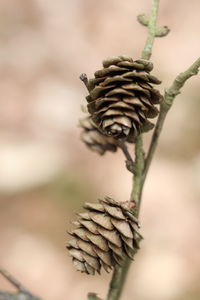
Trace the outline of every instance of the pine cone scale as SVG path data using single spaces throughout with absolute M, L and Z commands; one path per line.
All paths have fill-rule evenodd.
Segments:
M 92 221 L 101 226 L 105 229 L 110 230 L 111 230 L 115 227 L 112 225 L 111 218 L 108 216 L 104 215 L 100 213 L 92 213 L 90 212 L 89 214 L 91 218 Z
M 89 231 L 94 234 L 98 234 L 97 225 L 93 222 L 85 220 L 81 220 L 78 222 Z
M 111 216 L 116 219 L 125 220 L 125 216 L 124 215 L 119 207 L 111 206 L 107 204 L 104 202 L 103 201 L 103 205 L 104 207 L 106 212 Z
M 84 212 L 85 213 L 78 213 L 77 215 L 84 220 L 90 220 L 89 214 Z
M 102 250 L 105 251 L 109 251 L 109 249 L 106 239 L 101 235 L 88 234 L 88 237 L 90 241 L 91 242 Z
M 94 247 L 94 250 L 99 258 L 106 264 L 108 265 L 108 266 L 112 264 L 111 260 L 111 256 L 110 252 L 103 251 L 99 248 L 98 247 Z
M 122 266 L 123 260 L 123 258 L 122 258 L 113 252 L 113 258 L 115 262 L 115 266 L 116 265 Z
M 87 230 L 86 230 L 82 228 L 78 228 L 72 231 L 72 233 L 69 233 L 73 236 L 74 235 L 85 241 L 89 241 L 89 240 L 87 236 Z
M 95 78 L 105 77 L 109 75 L 113 75 L 114 73 L 114 76 L 122 74 L 126 71 L 130 71 L 129 70 L 128 68 L 120 67 L 113 65 L 112 65 L 107 68 L 105 68 L 101 70 L 96 71 L 94 74 Z
M 95 273 L 95 269 L 90 266 L 87 262 L 84 263 L 86 270 L 87 274 L 94 275 Z
M 133 260 L 135 254 L 134 250 L 133 250 L 130 248 L 125 244 L 125 250 L 128 257 Z
M 84 259 L 82 255 L 82 251 L 81 250 L 73 249 L 73 248 L 69 250 L 69 254 L 74 258 L 82 262 L 84 262 Z
M 122 75 L 123 76 L 117 75 L 115 76 L 106 78 L 101 84 L 100 82 L 100 87 L 101 85 L 103 87 L 108 85 L 112 83 L 118 84 L 116 83 L 120 82 L 118 83 L 123 82 L 131 82 L 132 80 L 128 78 L 126 78 Z
M 124 253 L 122 247 L 119 247 L 110 242 L 108 242 L 108 244 L 111 250 L 117 255 L 122 258 L 124 257 Z
M 125 88 L 121 88 L 115 87 L 115 88 L 106 93 L 105 96 L 107 97 L 115 95 L 119 95 L 119 97 L 124 95 L 127 96 L 131 96 L 133 95 L 132 92 L 129 91 L 124 89 Z
M 133 246 L 133 242 L 132 238 L 127 238 L 127 237 L 123 235 L 121 236 L 123 241 L 124 241 L 127 246 L 133 250 L 136 248 Z
M 90 255 L 95 257 L 97 256 L 95 251 L 94 251 L 92 247 L 90 247 L 90 243 L 88 242 L 86 242 L 80 239 L 78 239 L 77 242 L 78 247 L 84 252 Z
M 105 238 L 107 241 L 108 243 L 108 241 L 112 243 L 118 247 L 121 247 L 121 240 L 117 232 L 118 231 L 112 230 L 114 231 L 110 231 L 102 227 L 99 227 L 98 230 L 101 236 Z
M 113 219 L 111 219 L 111 221 L 115 228 L 123 235 L 128 238 L 132 238 L 131 239 L 133 238 L 133 234 L 128 223 L 125 221 Z
M 104 91 L 106 96 L 109 92 L 106 91 L 113 89 L 114 87 L 115 89 L 115 85 L 109 85 L 107 86 L 98 86 L 93 89 L 90 93 L 91 98 L 94 100 L 99 97 L 100 97 L 100 95 L 104 93 Z
M 80 262 L 79 260 L 73 259 L 74 266 L 75 266 L 78 271 L 82 272 L 86 272 L 87 274 L 87 270 L 84 263 Z
M 88 254 L 86 254 L 85 251 L 82 255 L 83 258 L 87 263 L 88 264 L 95 270 L 99 272 L 100 270 L 100 264 L 99 260 L 92 256 Z
M 92 210 L 96 211 L 103 212 L 105 211 L 104 206 L 100 203 L 85 203 L 83 207 L 86 209 L 90 210 L 89 211 L 91 210 L 94 211 Z

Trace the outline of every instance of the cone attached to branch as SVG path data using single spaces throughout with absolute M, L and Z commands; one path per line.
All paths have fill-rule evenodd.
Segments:
M 84 206 L 86 212 L 78 214 L 79 218 L 78 221 L 74 222 L 76 228 L 69 233 L 73 237 L 68 243 L 67 247 L 70 255 L 77 270 L 85 273 L 94 275 L 97 271 L 99 274 L 102 267 L 108 272 L 117 265 L 121 265 L 125 257 L 132 259 L 139 248 L 139 242 L 142 237 L 137 231 L 138 225 L 138 219 L 129 205 L 132 202 L 123 202 L 119 203 L 108 197 L 103 200 L 99 200 L 99 203 L 86 203 Z
M 92 120 L 90 116 L 89 116 L 79 121 L 81 129 L 83 129 L 81 133 L 81 139 L 91 150 L 96 152 L 102 155 L 107 151 L 116 152 L 117 150 L 117 140 L 112 137 L 105 136 L 105 135 L 101 133 L 97 126 Z
M 139 133 L 151 130 L 154 125 L 147 119 L 156 117 L 159 111 L 154 105 L 161 103 L 162 97 L 159 91 L 153 88 L 151 84 L 159 84 L 162 82 L 149 73 L 153 69 L 153 65 L 151 62 L 141 59 L 134 61 L 131 57 L 123 56 L 118 56 L 103 61 L 103 69 L 99 70 L 95 72 L 95 78 L 89 80 L 87 86 L 89 91 L 89 95 L 86 98 L 88 102 L 88 110 L 91 115 L 94 122 L 106 135 L 121 139 L 125 139 L 131 142 Z

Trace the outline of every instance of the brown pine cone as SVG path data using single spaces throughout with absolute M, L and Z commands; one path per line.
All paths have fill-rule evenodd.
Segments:
M 90 116 L 89 116 L 81 120 L 80 121 L 80 125 L 83 130 L 81 134 L 81 139 L 91 150 L 96 152 L 102 155 L 107 151 L 116 152 L 117 150 L 117 140 L 112 137 L 105 136 L 105 135 L 101 133 L 97 126 L 92 120 Z
M 137 232 L 138 221 L 134 211 L 130 209 L 129 204 L 132 202 L 127 202 L 119 203 L 108 197 L 103 200 L 99 200 L 99 203 L 85 203 L 84 208 L 88 211 L 83 213 L 78 214 L 79 220 L 73 223 L 78 227 L 69 234 L 73 237 L 68 243 L 67 247 L 70 255 L 77 270 L 85 273 L 94 275 L 96 270 L 99 274 L 102 267 L 108 272 L 117 265 L 121 265 L 125 257 L 132 259 L 139 248 L 139 242 L 141 239 L 141 235 Z
M 103 62 L 103 69 L 96 71 L 94 79 L 90 79 L 88 83 L 89 94 L 86 98 L 88 102 L 88 110 L 91 115 L 94 122 L 106 135 L 121 139 L 126 139 L 129 141 L 133 141 L 136 136 L 141 133 L 151 129 L 155 126 L 147 119 L 156 117 L 159 111 L 155 106 L 155 104 L 159 104 L 163 98 L 159 91 L 153 88 L 151 84 L 159 84 L 162 82 L 149 73 L 153 69 L 153 65 L 151 62 L 141 59 L 134 61 L 131 57 L 123 56 L 119 56 L 117 57 L 109 58 Z

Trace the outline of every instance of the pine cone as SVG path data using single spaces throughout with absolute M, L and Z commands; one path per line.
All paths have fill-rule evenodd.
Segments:
M 78 227 L 69 233 L 73 238 L 68 243 L 67 249 L 68 248 L 70 256 L 72 256 L 73 262 L 77 270 L 85 273 L 94 275 L 96 270 L 99 274 L 102 267 L 108 272 L 117 265 L 121 265 L 125 257 L 132 259 L 139 248 L 139 243 L 141 236 L 136 229 L 138 226 L 138 222 L 133 210 L 130 209 L 127 203 L 132 203 L 130 202 L 119 203 L 108 197 L 103 200 L 99 200 L 99 203 L 85 203 L 84 208 L 88 211 L 83 213 L 78 214 L 79 218 L 78 221 L 73 223 Z
M 101 133 L 97 126 L 92 120 L 90 116 L 80 120 L 80 125 L 83 129 L 82 133 L 81 134 L 81 140 L 93 151 L 97 152 L 101 155 L 102 155 L 107 151 L 117 152 L 117 140 L 111 137 L 106 136 Z
M 153 64 L 151 62 L 141 59 L 134 61 L 131 57 L 123 56 L 119 56 L 117 57 L 109 58 L 102 63 L 104 68 L 95 72 L 95 78 L 89 80 L 88 85 L 89 94 L 86 98 L 88 102 L 88 110 L 91 115 L 93 120 L 97 125 L 106 135 L 121 139 L 126 139 L 131 142 L 139 134 L 153 128 L 155 126 L 147 119 L 157 117 L 159 110 L 153 105 L 158 104 L 162 101 L 162 97 L 159 91 L 153 88 L 150 84 L 159 84 L 162 82 L 149 73 L 153 68 Z

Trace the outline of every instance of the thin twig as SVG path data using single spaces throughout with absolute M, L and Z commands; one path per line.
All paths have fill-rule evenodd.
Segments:
M 18 291 L 18 293 L 17 294 L 4 292 L 0 292 L 0 300 L 6 299 L 13 300 L 17 299 L 32 300 L 42 300 L 40 299 L 34 295 L 28 290 L 17 280 L 7 271 L 3 269 L 0 269 L 0 274 L 10 282 Z
M 166 89 L 163 103 L 162 103 L 160 108 L 160 112 L 156 125 L 152 138 L 148 152 L 145 164 L 145 166 L 143 178 L 143 184 L 144 182 L 146 177 L 151 163 L 155 152 L 160 134 L 162 130 L 163 126 L 166 116 L 174 101 L 175 97 L 179 94 L 181 89 L 187 80 L 191 77 L 198 74 L 198 73 L 200 66 L 200 58 L 198 58 L 186 71 L 179 74 L 174 81 L 170 87 L 170 88 Z
M 5 270 L 1 269 L 0 270 L 0 274 L 4 277 L 16 288 L 21 292 L 25 293 L 29 293 L 29 291 L 18 281 L 10 274 Z

